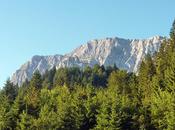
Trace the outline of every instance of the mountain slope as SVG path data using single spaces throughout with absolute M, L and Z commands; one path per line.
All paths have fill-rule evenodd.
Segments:
M 145 55 L 149 53 L 152 54 L 156 52 L 159 48 L 163 40 L 163 37 L 158 36 L 154 36 L 154 37 L 146 39 L 141 40 L 139 39 L 131 39 L 113 38 L 109 38 L 98 40 L 92 40 L 85 44 L 79 47 L 70 53 L 64 55 L 42 56 L 36 56 L 32 57 L 32 59 L 21 66 L 21 68 L 16 71 L 11 78 L 11 81 L 15 84 L 21 85 L 26 79 L 31 79 L 33 73 L 37 70 L 39 70 L 41 74 L 45 74 L 44 73 L 47 69 L 51 69 L 54 66 L 58 67 L 56 68 L 65 67 L 77 66 L 81 67 L 88 66 L 86 65 L 92 66 L 95 64 L 105 65 L 106 66 L 116 64 L 120 69 L 124 69 L 128 71 L 135 72 L 137 71 L 142 60 L 145 56 Z

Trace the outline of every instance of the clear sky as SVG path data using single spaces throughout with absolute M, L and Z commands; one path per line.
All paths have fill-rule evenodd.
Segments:
M 89 40 L 98 38 L 113 37 L 115 36 L 125 38 L 145 38 L 157 35 L 168 36 L 171 25 L 175 16 L 175 0 L 0 0 L 0 76 L 0 86 L 2 86 L 5 80 L 17 69 L 34 55 L 41 55 L 64 54 L 70 51 Z

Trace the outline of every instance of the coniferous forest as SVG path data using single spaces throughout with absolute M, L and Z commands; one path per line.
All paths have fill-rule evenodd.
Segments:
M 147 55 L 141 64 L 138 74 L 127 72 L 123 70 L 119 70 L 116 65 L 109 66 L 107 67 L 96 65 L 92 68 L 91 67 L 79 68 L 74 67 L 70 68 L 60 68 L 57 70 L 54 68 L 48 71 L 42 76 L 36 71 L 30 81 L 26 81 L 21 87 L 14 85 L 8 79 L 0 92 L 0 130 L 87 130 L 91 129 L 96 130 L 175 130 L 175 20 L 170 31 L 170 38 L 166 38 L 162 44 L 159 51 L 153 56 Z

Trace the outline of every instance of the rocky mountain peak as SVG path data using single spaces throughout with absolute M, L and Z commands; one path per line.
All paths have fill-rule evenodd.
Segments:
M 116 64 L 120 69 L 124 69 L 131 72 L 137 72 L 138 69 L 141 62 L 148 53 L 152 55 L 157 51 L 158 51 L 163 40 L 163 37 L 159 36 L 155 36 L 147 39 L 126 39 L 115 37 L 113 38 L 97 39 L 89 41 L 85 44 L 82 45 L 71 52 L 64 55 L 39 56 L 37 55 L 33 56 L 32 59 L 27 62 L 23 65 L 22 64 L 21 68 L 16 71 L 11 78 L 11 81 L 15 84 L 21 85 L 26 79 L 31 79 L 33 73 L 37 70 L 39 70 L 41 74 L 44 74 L 46 70 L 48 70 L 56 66 L 56 68 L 65 67 L 77 66 L 80 67 L 88 66 L 92 66 L 95 64 L 103 65 L 106 66 Z

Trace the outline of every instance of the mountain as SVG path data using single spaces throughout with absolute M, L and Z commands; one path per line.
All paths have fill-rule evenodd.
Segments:
M 114 38 L 107 38 L 99 40 L 92 40 L 83 45 L 82 45 L 70 53 L 63 55 L 41 56 L 35 55 L 37 56 L 33 56 L 31 60 L 27 62 L 23 65 L 12 75 L 11 80 L 14 84 L 16 84 L 21 85 L 26 79 L 30 80 L 32 76 L 33 73 L 37 70 L 39 70 L 41 74 L 44 74 L 47 69 L 49 70 L 55 66 L 57 67 L 55 68 L 66 67 L 77 66 L 79 67 L 92 66 L 95 64 L 104 65 L 106 66 L 116 64 L 120 69 L 124 69 L 131 72 L 137 72 L 138 69 L 141 62 L 145 56 L 148 53 L 152 55 L 157 51 L 159 50 L 160 46 L 163 41 L 163 37 L 159 36 L 155 36 L 147 39 L 125 39 L 116 37 Z

